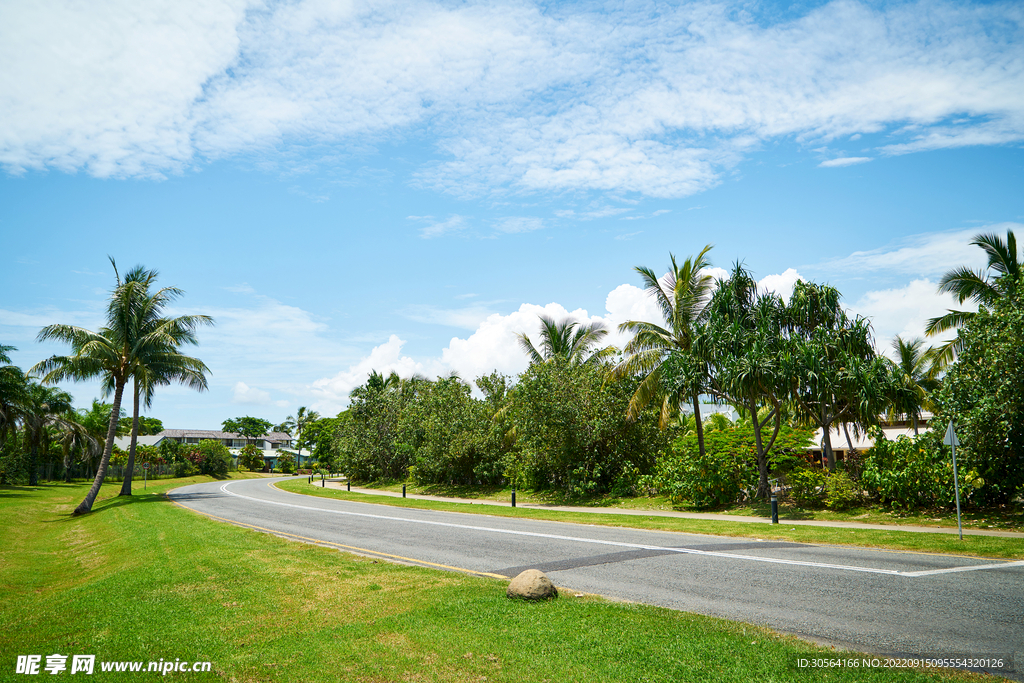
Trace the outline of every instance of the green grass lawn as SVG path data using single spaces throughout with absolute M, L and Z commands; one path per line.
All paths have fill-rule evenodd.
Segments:
M 360 493 L 321 487 L 318 482 L 310 485 L 305 478 L 283 481 L 276 486 L 286 491 L 394 506 L 441 510 L 500 516 L 508 516 L 579 523 L 738 537 L 766 539 L 822 544 L 854 545 L 899 550 L 1010 559 L 1024 559 L 1024 539 L 986 536 L 966 536 L 961 541 L 956 535 L 900 531 L 896 526 L 891 530 L 854 529 L 831 527 L 772 525 L 743 522 L 590 512 L 576 512 L 520 507 L 515 508 L 489 505 L 422 500 Z
M 957 528 L 956 510 L 920 510 L 912 511 L 894 510 L 878 505 L 856 507 L 842 511 L 803 508 L 782 499 L 779 506 L 780 520 L 820 520 L 853 521 L 874 524 L 926 526 Z M 584 499 L 567 499 L 558 492 L 517 490 L 517 502 L 523 503 L 613 508 L 635 510 L 668 510 L 699 511 L 688 507 L 674 505 L 668 497 L 660 495 L 652 496 L 623 497 L 607 495 Z M 1020 502 L 997 509 L 963 509 L 962 523 L 964 529 L 991 529 L 1024 532 L 1024 506 Z M 407 492 L 412 493 L 507 502 L 511 501 L 511 488 L 491 486 L 425 485 L 407 484 Z M 746 503 L 706 511 L 721 514 L 770 517 L 769 503 Z M 367 482 L 366 487 L 390 491 L 401 491 L 402 482 Z
M 169 680 L 286 681 L 596 681 L 930 681 L 983 679 L 969 674 L 862 669 L 818 670 L 797 668 L 797 658 L 838 657 L 842 654 L 756 627 L 652 607 L 565 594 L 554 602 L 531 604 L 506 600 L 503 581 L 383 562 L 279 538 L 207 519 L 166 501 L 161 492 L 207 478 L 162 481 L 129 499 L 116 497 L 119 485 L 105 485 L 91 515 L 70 517 L 88 484 L 57 484 L 34 487 L 0 487 L 0 680 L 26 680 L 14 674 L 17 655 L 94 654 L 98 661 L 93 681 L 140 681 L 139 673 L 100 673 L 100 661 L 212 661 L 211 673 L 169 673 Z

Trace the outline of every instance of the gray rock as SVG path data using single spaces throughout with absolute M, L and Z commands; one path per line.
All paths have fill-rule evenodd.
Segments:
M 557 598 L 558 594 L 557 589 L 544 573 L 535 569 L 529 569 L 522 572 L 511 581 L 506 592 L 508 598 L 517 598 L 529 600 L 541 600 L 553 598 Z

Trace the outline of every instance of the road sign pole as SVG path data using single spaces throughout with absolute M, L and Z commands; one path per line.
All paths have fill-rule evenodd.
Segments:
M 963 535 L 962 534 L 961 513 L 959 493 L 958 482 L 958 477 L 955 453 L 955 444 L 952 447 L 952 457 L 954 480 L 955 494 L 956 498 L 957 514 L 959 538 L 962 542 Z
M 943 443 L 951 446 L 952 452 L 952 460 L 957 513 L 959 538 L 962 542 L 962 533 L 961 512 L 958 482 L 958 476 L 955 453 L 956 446 L 960 444 L 955 433 L 953 421 L 950 420 L 946 433 L 943 440 Z

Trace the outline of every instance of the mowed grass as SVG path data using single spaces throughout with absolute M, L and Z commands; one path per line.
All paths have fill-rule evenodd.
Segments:
M 69 515 L 86 491 L 86 484 L 0 488 L 0 680 L 24 680 L 13 673 L 18 654 L 95 654 L 98 661 L 93 681 L 139 680 L 139 673 L 100 673 L 100 661 L 212 661 L 212 673 L 168 673 L 174 680 L 283 681 L 711 681 L 915 681 L 984 680 L 974 674 L 867 669 L 817 670 L 797 667 L 797 659 L 834 658 L 843 654 L 752 626 L 663 609 L 564 593 L 557 601 L 535 604 L 507 600 L 503 581 L 383 562 L 283 539 L 212 520 L 170 503 L 160 493 L 202 477 L 161 483 L 129 499 L 115 497 L 119 486 L 105 486 L 92 514 L 74 519 Z
M 1024 538 L 964 535 L 963 541 L 953 534 L 899 531 L 895 526 L 892 530 L 855 529 L 836 527 L 770 525 L 765 523 L 728 521 L 594 512 L 578 512 L 424 500 L 359 493 L 321 487 L 319 481 L 311 485 L 305 477 L 276 483 L 280 489 L 297 493 L 394 506 L 577 523 L 724 536 L 792 541 L 819 544 L 850 545 L 897 550 L 1010 559 L 1024 559 Z
M 863 505 L 840 511 L 804 508 L 784 499 L 779 502 L 779 520 L 805 520 L 850 521 L 875 524 L 957 528 L 956 509 L 928 510 L 910 510 L 890 509 L 880 505 Z M 771 513 L 768 502 L 740 503 L 711 510 L 699 510 L 674 504 L 669 497 L 664 495 L 619 497 L 609 494 L 582 499 L 570 499 L 556 491 L 536 491 L 519 489 L 516 498 L 522 504 L 539 504 L 633 510 L 676 510 L 747 516 L 769 517 Z M 1020 501 L 993 509 L 964 508 L 961 519 L 963 529 L 987 529 L 1009 531 L 1024 531 L 1024 505 Z M 407 484 L 407 492 L 412 493 L 510 503 L 511 487 L 431 484 L 427 485 Z M 398 492 L 403 487 L 401 482 L 385 481 L 364 484 L 369 488 Z

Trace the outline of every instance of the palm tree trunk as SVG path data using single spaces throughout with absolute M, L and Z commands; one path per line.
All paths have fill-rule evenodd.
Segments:
M 38 485 L 38 436 L 33 436 L 31 439 L 29 469 L 29 485 L 34 486 Z
M 699 403 L 699 395 L 695 392 L 693 395 L 693 402 L 695 422 L 698 442 L 699 454 L 702 462 L 705 456 L 705 450 L 704 435 L 700 410 Z
M 748 409 L 750 412 L 754 433 L 759 480 L 755 497 L 765 499 L 769 498 L 770 488 L 768 480 L 768 464 L 762 437 L 760 421 L 757 412 L 756 400 L 751 398 Z
M 89 513 L 96 498 L 103 482 L 111 455 L 119 417 L 125 381 L 121 380 L 116 383 L 114 399 L 104 451 L 93 483 L 85 498 L 73 512 L 74 516 Z
M 136 449 L 139 426 L 140 390 L 138 378 L 135 378 L 134 385 L 133 418 L 129 454 L 126 466 L 121 490 L 119 495 L 132 496 L 132 483 L 134 460 Z
M 836 463 L 835 456 L 832 446 L 830 432 L 830 423 L 825 421 L 825 408 L 821 407 L 821 422 L 823 430 L 824 451 L 825 451 L 827 466 L 830 473 L 834 472 Z

